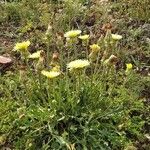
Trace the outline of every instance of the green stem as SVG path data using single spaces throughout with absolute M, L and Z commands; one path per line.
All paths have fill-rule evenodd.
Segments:
M 99 50 L 98 54 L 95 66 L 94 70 L 94 74 L 96 74 L 97 70 L 99 67 L 98 66 L 100 58 L 100 52 Z

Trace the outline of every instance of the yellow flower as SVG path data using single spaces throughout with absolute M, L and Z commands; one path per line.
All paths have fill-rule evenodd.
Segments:
M 15 47 L 13 48 L 16 50 L 23 50 L 24 51 L 25 49 L 26 51 L 30 44 L 30 41 L 25 41 L 21 43 L 16 43 Z
M 82 31 L 80 30 L 73 30 L 66 32 L 64 35 L 64 37 L 69 38 L 74 38 L 78 36 Z
M 52 78 L 54 78 L 60 75 L 62 73 L 55 71 L 47 71 L 43 70 L 42 69 L 41 74 L 51 79 Z
M 129 63 L 127 64 L 126 65 L 126 72 L 130 71 L 133 67 L 134 66 L 130 63 Z
M 58 72 L 59 71 L 60 73 L 60 67 L 61 66 L 57 65 L 56 66 L 52 68 L 52 71 Z
M 117 34 L 111 34 L 113 40 L 121 40 L 122 38 L 122 36 Z
M 100 46 L 97 44 L 92 44 L 94 45 L 90 45 L 91 50 L 94 52 L 98 52 L 100 50 Z
M 83 40 L 87 40 L 89 37 L 89 35 L 85 34 L 87 35 L 82 35 L 78 37 L 79 39 Z
M 73 61 L 68 64 L 67 63 L 67 68 L 70 70 L 76 69 L 80 69 L 86 67 L 90 65 L 90 62 L 87 60 L 83 60 L 79 59 L 74 61 Z
M 40 58 L 41 51 L 38 51 L 29 55 L 29 58 L 33 59 Z

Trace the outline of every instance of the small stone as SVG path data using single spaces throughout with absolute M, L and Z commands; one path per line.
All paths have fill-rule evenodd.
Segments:
M 12 60 L 11 58 L 3 56 L 0 56 L 0 72 L 4 72 L 11 66 L 13 61 Z
M 0 57 L 0 64 L 8 64 L 12 63 L 12 59 L 7 57 L 1 56 Z

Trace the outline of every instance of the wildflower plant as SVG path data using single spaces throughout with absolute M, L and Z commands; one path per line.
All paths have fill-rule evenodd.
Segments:
M 140 131 L 144 124 L 140 117 L 132 118 L 130 114 L 134 111 L 135 105 L 137 109 L 143 109 L 143 104 L 139 99 L 139 94 L 137 91 L 141 90 L 139 86 L 140 82 L 134 72 L 131 72 L 130 77 L 125 75 L 126 70 L 132 70 L 132 64 L 127 64 L 127 69 L 124 71 L 120 69 L 116 71 L 116 65 L 119 59 L 119 54 L 115 51 L 111 51 L 110 47 L 105 45 L 105 41 L 108 37 L 102 39 L 96 44 L 91 45 L 87 44 L 88 51 L 86 56 L 81 57 L 81 47 L 77 43 L 73 43 L 73 39 L 80 40 L 90 40 L 90 35 L 80 35 L 82 31 L 80 30 L 72 30 L 64 33 L 64 38 L 71 40 L 72 44 L 68 46 L 64 45 L 57 51 L 51 51 L 51 41 L 49 38 L 47 45 L 47 49 L 30 54 L 29 52 L 27 55 L 27 63 L 23 69 L 23 66 L 20 73 L 17 68 L 13 75 L 5 75 L 0 79 L 1 84 L 0 88 L 5 99 L 2 103 L 3 106 L 10 106 L 5 108 L 0 107 L 2 113 L 1 122 L 2 144 L 9 142 L 17 149 L 71 149 L 78 149 L 76 150 L 85 149 L 123 149 L 132 141 L 128 139 L 128 132 L 132 135 L 137 137 L 141 136 Z M 20 51 L 22 50 L 27 51 L 30 42 L 23 42 L 25 43 L 16 44 L 15 49 Z M 132 81 L 135 87 L 131 86 L 131 75 L 136 79 Z M 115 40 L 120 40 L 121 36 L 115 35 Z M 11 112 L 8 116 L 3 113 L 5 112 Z M 130 129 L 135 126 L 134 130 Z M 108 40 L 107 42 L 112 42 Z

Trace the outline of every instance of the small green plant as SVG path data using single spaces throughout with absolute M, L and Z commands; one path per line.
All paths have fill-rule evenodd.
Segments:
M 87 48 L 83 41 L 88 40 L 89 36 L 85 36 L 88 38 L 81 38 L 81 30 L 72 30 L 63 35 L 68 39 L 64 50 L 59 51 L 61 59 L 56 53 L 52 55 L 51 52 L 39 51 L 30 55 L 28 49 L 30 42 L 29 41 L 17 43 L 14 49 L 21 53 L 21 62 L 23 66 L 14 73 L 1 78 L 2 103 L 1 108 L 1 144 L 2 146 L 8 143 L 15 149 L 88 149 L 118 149 L 125 148 L 127 144 L 131 143 L 131 139 L 128 139 L 129 134 L 135 138 L 141 136 L 141 130 L 144 124 L 140 116 L 136 117 L 131 116 L 133 110 L 138 110 L 144 108 L 141 100 L 139 100 L 138 90 L 140 91 L 137 80 L 133 81 L 130 79 L 137 79 L 131 64 L 127 64 L 127 69 L 116 72 L 115 67 L 119 56 L 116 50 L 118 41 L 122 39 L 122 36 L 110 33 L 110 30 L 100 42 L 90 46 L 92 52 L 86 54 L 81 58 L 77 47 L 78 37 L 82 39 L 82 46 L 79 48 Z M 30 68 L 29 59 L 34 59 L 31 67 Z M 45 67 L 44 62 L 47 62 L 47 67 Z M 8 116 L 5 115 L 8 110 Z M 5 104 L 5 109 L 2 108 Z M 101 50 L 103 46 L 104 51 Z M 135 92 L 135 87 L 137 88 Z
M 133 57 L 132 53 L 127 51 L 129 44 L 133 49 L 135 44 L 139 45 L 139 42 L 135 43 L 144 31 L 139 28 L 127 30 L 126 21 L 121 21 L 122 29 L 116 30 L 108 21 L 113 20 L 114 11 L 111 17 L 109 8 L 111 4 L 116 4 L 117 10 L 121 4 L 125 1 L 112 3 L 108 1 L 65 0 L 65 1 L 54 0 L 50 1 L 30 0 L 21 0 L 20 2 L 15 1 L 1 5 L 3 14 L 2 20 L 16 22 L 19 27 L 15 33 L 19 33 L 17 41 L 12 52 L 14 63 L 11 71 L 6 71 L 0 72 L 0 149 L 10 148 L 11 149 L 23 149 L 32 150 L 36 149 L 73 150 L 118 150 L 123 149 L 125 150 L 141 148 L 141 143 L 146 143 L 142 145 L 142 148 L 150 147 L 146 142 L 149 137 L 148 131 L 149 113 L 148 99 L 149 97 L 149 76 L 145 75 L 143 76 L 139 73 L 142 61 L 139 60 L 139 56 Z M 133 5 L 133 1 L 127 2 L 122 6 Z M 131 9 L 128 8 L 125 12 L 131 16 Z M 123 15 L 124 11 L 119 9 L 117 13 Z M 125 33 L 131 35 L 131 37 L 126 37 Z M 101 28 L 102 22 L 106 24 Z M 23 42 L 19 42 L 23 39 L 27 39 Z M 137 8 L 129 7 L 135 10 Z M 122 33 L 120 35 L 113 33 Z

